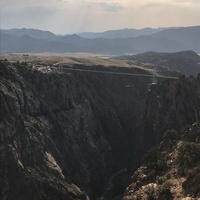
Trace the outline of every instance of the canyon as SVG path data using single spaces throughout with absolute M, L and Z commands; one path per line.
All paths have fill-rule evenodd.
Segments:
M 151 77 L 132 76 L 101 73 L 89 73 L 85 71 L 69 70 L 69 68 L 101 71 L 151 75 L 151 70 L 125 61 L 119 61 L 100 59 L 93 61 L 85 59 L 69 58 L 70 62 L 60 64 L 51 63 L 42 59 L 35 62 L 27 60 L 18 62 L 2 59 L 0 63 L 0 173 L 1 180 L 0 191 L 0 198 L 12 200 L 67 199 L 73 200 L 122 199 L 126 187 L 132 174 L 139 166 L 145 153 L 153 146 L 159 144 L 165 131 L 172 129 L 180 130 L 184 126 L 191 124 L 200 119 L 200 83 L 198 78 L 181 76 L 176 79 L 160 79 L 155 87 L 148 89 L 148 85 L 152 83 Z M 175 73 L 171 70 L 170 75 Z

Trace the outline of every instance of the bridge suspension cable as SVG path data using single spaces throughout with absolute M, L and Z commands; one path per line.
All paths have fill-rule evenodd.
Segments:
M 105 71 L 93 70 L 85 69 L 69 68 L 63 68 L 64 70 L 75 71 L 85 72 L 94 73 L 110 74 L 119 75 L 135 76 L 144 77 L 155 77 L 155 74 L 141 74 L 133 73 L 117 72 Z M 173 79 L 179 79 L 178 77 L 166 76 L 161 75 L 157 74 L 156 77 L 158 78 Z

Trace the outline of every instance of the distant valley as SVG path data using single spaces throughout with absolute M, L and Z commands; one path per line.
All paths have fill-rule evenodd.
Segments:
M 123 55 L 141 53 L 148 51 L 163 52 L 176 52 L 180 51 L 191 50 L 197 53 L 200 53 L 200 26 L 193 27 L 169 28 L 154 29 L 148 28 L 138 30 L 132 29 L 113 30 L 100 33 L 84 33 L 62 36 L 56 35 L 48 31 L 44 31 L 33 29 L 22 29 L 0 30 L 1 38 L 1 48 L 0 50 L 1 54 L 14 53 L 42 53 L 46 52 L 53 53 L 90 53 L 110 55 Z

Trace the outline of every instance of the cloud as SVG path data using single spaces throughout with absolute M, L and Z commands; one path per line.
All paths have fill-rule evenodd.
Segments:
M 66 3 L 70 3 L 69 2 L 68 0 L 58 0 L 58 1 Z
M 165 1 L 167 0 L 163 0 L 157 1 L 159 0 L 155 0 L 151 1 L 143 2 L 141 5 L 141 7 L 146 8 L 164 8 L 168 6 L 172 6 L 172 7 L 176 5 L 176 4 L 177 3 L 171 2 L 175 0 L 171 0 Z
M 0 0 L 0 8 L 1 28 L 16 28 L 20 27 L 33 28 L 38 28 L 44 30 L 49 30 L 53 32 L 62 34 L 86 31 L 102 31 L 111 29 L 130 28 L 136 28 L 166 26 L 177 26 L 198 25 L 200 17 L 200 0 L 122 0 Z
M 12 10 L 12 8 L 10 8 L 9 13 L 8 15 L 8 11 L 4 10 L 3 9 L 2 15 L 6 17 L 23 18 L 29 18 L 36 19 L 41 17 L 45 17 L 51 16 L 55 14 L 55 10 L 52 8 L 43 6 L 39 6 L 35 5 L 37 6 L 33 6 L 21 7 L 22 8 Z
M 186 3 L 193 4 L 200 3 L 200 1 L 198 0 L 173 0 L 176 2 L 182 3 Z
M 99 3 L 99 4 L 102 8 L 104 11 L 111 12 L 117 12 L 123 10 L 124 7 L 120 4 L 119 3 L 115 3 L 101 2 L 103 3 Z
M 171 10 L 177 9 L 177 11 L 179 11 L 185 9 L 194 9 L 200 5 L 200 1 L 198 0 L 167 0 L 169 1 L 163 0 L 159 0 L 161 1 L 155 0 L 151 0 L 153 1 L 145 2 L 139 6 L 144 9 L 163 9 L 163 11 L 166 11 L 166 8 L 169 8 Z

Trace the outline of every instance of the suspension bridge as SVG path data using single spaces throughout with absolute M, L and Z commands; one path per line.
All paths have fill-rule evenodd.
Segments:
M 146 77 L 157 78 L 172 79 L 179 79 L 179 77 L 168 76 L 160 75 L 156 73 L 157 74 L 142 74 L 136 73 L 120 72 L 105 71 L 97 70 L 84 69 L 72 68 L 62 68 L 62 69 L 70 71 L 77 71 L 84 72 L 93 73 L 108 74 L 120 75 L 131 76 Z

